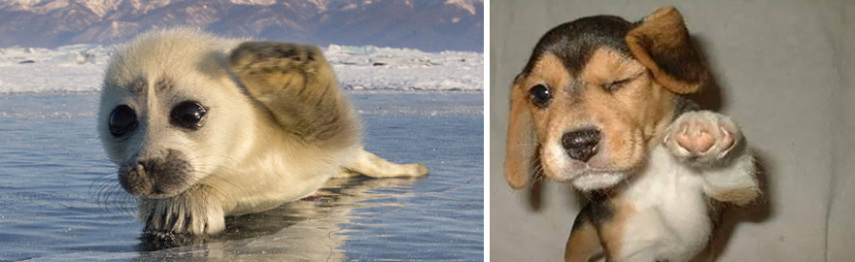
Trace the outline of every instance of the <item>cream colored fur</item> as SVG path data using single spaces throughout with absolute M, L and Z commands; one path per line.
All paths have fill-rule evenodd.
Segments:
M 668 127 L 664 143 L 652 149 L 647 166 L 628 183 L 622 197 L 633 210 L 625 222 L 621 240 L 623 244 L 611 261 L 664 261 L 677 262 L 688 261 L 704 249 L 714 227 L 708 212 L 708 198 L 744 204 L 754 199 L 759 193 L 757 179 L 753 176 L 754 168 L 753 157 L 741 140 L 741 132 L 727 116 L 708 111 L 686 112 Z M 701 152 L 689 150 L 675 139 L 682 132 L 708 132 L 715 144 Z M 718 191 L 743 192 L 743 198 L 722 200 Z M 691 127 L 683 130 L 682 125 Z M 703 136 L 692 136 L 696 139 Z
M 218 38 L 192 29 L 174 29 L 144 34 L 118 50 L 108 67 L 103 85 L 98 122 L 98 128 L 105 150 L 112 161 L 120 167 L 120 178 L 124 169 L 134 170 L 145 169 L 144 161 L 156 161 L 181 179 L 164 178 L 154 168 L 141 172 L 154 189 L 160 188 L 159 182 L 181 181 L 175 190 L 143 192 L 140 197 L 139 218 L 146 223 L 147 229 L 157 232 L 212 234 L 224 229 L 224 217 L 263 211 L 313 194 L 325 181 L 344 171 L 375 177 L 427 175 L 427 168 L 420 164 L 399 165 L 388 162 L 362 149 L 360 122 L 347 97 L 338 90 L 334 74 L 318 47 L 287 43 L 242 41 Z M 182 101 L 196 101 L 207 108 L 202 127 L 194 131 L 183 129 L 170 123 L 170 111 Z M 139 118 L 139 126 L 124 136 L 116 137 L 110 133 L 108 123 L 111 111 L 119 105 L 129 105 Z

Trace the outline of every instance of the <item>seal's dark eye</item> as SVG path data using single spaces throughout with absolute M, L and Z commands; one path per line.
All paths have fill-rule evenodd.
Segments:
M 193 130 L 197 130 L 202 127 L 202 121 L 206 113 L 206 109 L 202 105 L 195 101 L 184 101 L 173 108 L 171 114 L 171 123 L 174 125 Z
M 538 84 L 529 90 L 530 98 L 534 105 L 538 106 L 538 107 L 542 108 L 546 107 L 549 103 L 552 97 L 550 89 L 546 86 L 542 84 Z
M 109 129 L 111 133 L 114 137 L 120 137 L 129 132 L 134 130 L 137 127 L 138 123 L 137 115 L 135 113 L 133 109 L 126 105 L 120 105 L 113 109 L 108 119 Z

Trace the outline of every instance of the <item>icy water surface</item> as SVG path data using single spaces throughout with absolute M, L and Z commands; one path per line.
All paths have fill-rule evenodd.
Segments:
M 481 93 L 436 93 L 352 94 L 353 99 L 366 127 L 366 149 L 395 162 L 423 162 L 432 169 L 428 177 L 416 179 L 343 179 L 330 181 L 318 197 L 291 203 L 267 212 L 228 219 L 226 233 L 209 239 L 189 239 L 186 245 L 163 249 L 155 243 L 141 238 L 142 225 L 133 218 L 134 205 L 116 184 L 115 167 L 106 159 L 95 131 L 96 93 L 84 94 L 20 95 L 0 95 L 0 261 L 32 260 L 36 261 L 147 260 L 179 259 L 184 260 L 316 261 L 363 260 L 482 260 L 483 252 L 483 102 Z

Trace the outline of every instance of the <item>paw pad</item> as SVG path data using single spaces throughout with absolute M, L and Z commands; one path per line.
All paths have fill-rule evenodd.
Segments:
M 740 135 L 739 131 L 735 124 L 730 119 L 723 115 L 708 111 L 700 111 L 686 113 L 682 115 L 666 130 L 665 141 L 665 147 L 669 149 L 675 156 L 690 162 L 697 162 L 697 164 L 709 164 L 717 162 L 733 149 Z
M 714 130 L 710 130 L 711 126 L 710 126 L 695 122 L 693 123 L 682 123 L 680 129 L 677 133 L 674 138 L 678 144 L 682 147 L 693 153 L 698 154 L 706 152 L 714 146 L 716 142 L 716 136 L 713 134 Z M 722 137 L 722 147 L 723 145 L 726 149 L 733 140 L 726 135 Z

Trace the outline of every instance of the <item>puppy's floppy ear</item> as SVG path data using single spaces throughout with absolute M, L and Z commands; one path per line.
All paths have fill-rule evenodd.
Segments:
M 504 166 L 505 177 L 510 186 L 515 189 L 519 189 L 526 186 L 530 176 L 532 161 L 534 155 L 535 145 L 535 140 L 533 134 L 533 124 L 531 120 L 531 114 L 526 110 L 528 101 L 525 89 L 519 86 L 519 82 L 520 76 L 517 76 L 512 87 L 511 94 L 511 101 L 506 144 L 506 156 Z
M 625 40 L 631 52 L 637 60 L 649 69 L 658 83 L 675 93 L 686 94 L 696 92 L 709 81 L 709 72 L 690 40 L 688 31 L 685 26 L 681 15 L 678 10 L 673 7 L 666 7 L 658 9 L 638 23 L 628 33 Z

